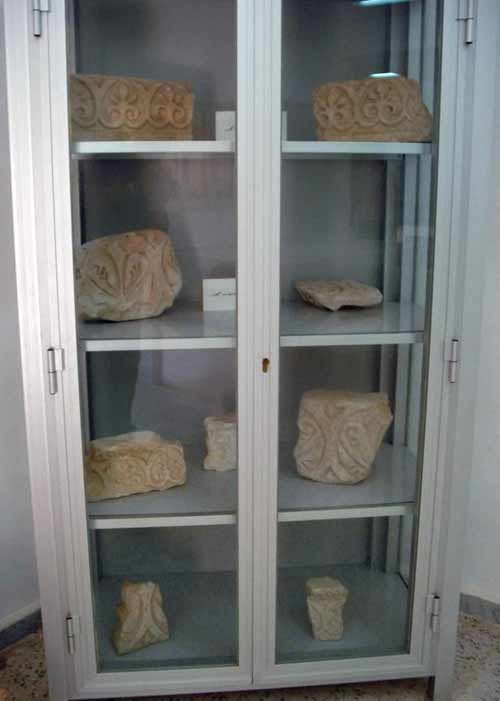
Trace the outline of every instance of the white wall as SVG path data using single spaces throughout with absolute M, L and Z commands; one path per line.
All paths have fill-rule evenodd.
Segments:
M 478 360 L 479 368 L 474 444 L 474 456 L 470 488 L 464 572 L 462 591 L 500 604 L 500 310 L 500 160 L 497 156 L 494 160 L 494 170 L 490 206 L 491 211 L 488 247 L 486 254 L 486 272 L 482 330 Z M 496 81 L 497 95 L 495 123 L 495 154 L 500 154 L 500 44 L 498 44 Z
M 0 161 L 0 226 L 2 245 L 0 259 L 0 298 L 2 302 L 0 316 L 0 569 L 0 630 L 38 607 L 38 590 L 35 557 L 23 405 L 16 294 L 15 268 L 13 239 L 7 126 L 6 84 L 3 27 L 3 2 L 0 1 Z

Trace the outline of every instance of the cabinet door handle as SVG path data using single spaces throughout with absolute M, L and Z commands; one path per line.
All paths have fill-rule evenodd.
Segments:
M 262 363 L 262 369 L 263 373 L 267 374 L 270 366 L 270 360 L 267 358 L 263 358 Z

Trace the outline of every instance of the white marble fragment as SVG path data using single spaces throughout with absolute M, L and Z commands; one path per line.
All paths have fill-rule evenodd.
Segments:
M 315 306 L 337 312 L 341 307 L 370 307 L 380 305 L 383 300 L 383 295 L 377 288 L 352 280 L 329 281 L 321 280 L 317 281 L 300 281 L 295 284 L 297 290 L 304 301 Z
M 307 603 L 309 618 L 312 626 L 314 638 L 321 640 L 338 640 L 342 638 L 344 630 L 343 621 L 343 609 L 349 594 L 348 590 L 339 580 L 328 577 L 307 579 L 306 585 Z
M 186 483 L 186 467 L 183 448 L 181 442 L 163 440 L 158 434 L 147 431 L 130 433 L 91 441 L 88 447 L 85 458 L 85 480 L 87 499 L 91 502 L 153 491 L 161 491 Z
M 354 484 L 365 479 L 370 475 L 373 463 L 384 436 L 393 419 L 387 395 L 380 393 L 371 393 L 367 394 L 321 389 L 304 392 L 300 403 L 298 420 L 299 436 L 294 452 L 297 470 L 303 477 L 320 482 L 340 484 Z
M 113 643 L 117 653 L 121 655 L 129 653 L 159 642 L 169 639 L 169 631 L 168 622 L 163 607 L 162 597 L 159 585 L 151 581 L 136 583 L 125 581 L 122 586 L 121 595 L 121 600 L 115 608 L 118 623 L 112 635 Z
M 205 418 L 204 422 L 206 433 L 206 442 L 207 454 L 204 461 L 204 468 L 208 470 L 222 471 L 237 470 L 237 421 L 235 413 L 231 413 L 224 416 L 218 417 L 209 417 Z
M 182 276 L 170 237 L 160 230 L 148 229 L 102 237 L 81 246 L 76 253 L 76 291 L 79 314 L 85 320 L 125 321 L 156 317 L 172 306 L 182 286 Z

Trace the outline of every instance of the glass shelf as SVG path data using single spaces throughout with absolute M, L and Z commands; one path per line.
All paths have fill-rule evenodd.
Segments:
M 149 158 L 153 157 L 166 158 L 210 158 L 216 156 L 229 156 L 234 155 L 235 149 L 233 141 L 227 140 L 225 141 L 81 141 L 73 142 L 71 148 L 72 154 L 77 158 L 97 157 L 110 158 Z
M 301 477 L 296 470 L 293 455 L 293 443 L 283 443 L 281 449 L 279 483 L 279 522 L 286 522 L 383 516 L 400 516 L 412 513 L 415 496 L 416 470 L 416 461 L 414 455 L 405 447 L 398 447 L 385 443 L 381 447 L 375 460 L 372 474 L 365 480 L 355 485 L 338 485 L 315 482 Z
M 105 672 L 176 667 L 213 666 L 236 664 L 235 653 L 237 646 L 237 617 L 235 605 L 237 594 L 237 578 L 233 572 L 176 572 L 160 575 L 153 573 L 149 575 L 141 572 L 137 580 L 144 581 L 150 579 L 160 585 L 165 610 L 169 624 L 170 639 L 123 656 L 117 655 L 112 645 L 110 634 L 116 622 L 114 609 L 120 598 L 120 591 L 123 577 L 105 577 L 96 584 L 95 598 L 96 602 L 96 620 L 100 667 Z M 131 574 L 128 578 L 135 581 Z
M 237 497 L 237 471 L 221 472 L 204 470 L 202 464 L 205 453 L 203 447 L 184 445 L 187 465 L 187 480 L 186 484 L 162 492 L 158 491 L 121 498 L 89 503 L 88 510 L 89 527 L 93 530 L 148 527 L 208 525 L 223 525 L 236 523 Z
M 363 565 L 333 565 L 326 567 L 294 567 L 280 568 L 278 574 L 277 619 L 277 663 L 314 661 L 315 660 L 355 657 L 361 655 L 378 655 L 396 654 L 405 652 L 409 597 L 408 590 L 400 575 L 377 571 Z M 314 639 L 307 613 L 305 585 L 308 577 L 337 576 L 349 590 L 349 596 L 344 609 L 344 635 L 340 641 L 322 641 Z
M 284 158 L 326 159 L 347 156 L 368 156 L 380 159 L 391 159 L 395 157 L 409 155 L 432 155 L 432 143 L 380 142 L 308 141 L 283 141 L 282 146 L 282 153 Z

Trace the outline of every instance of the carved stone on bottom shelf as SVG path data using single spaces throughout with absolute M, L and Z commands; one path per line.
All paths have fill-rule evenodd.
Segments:
M 120 435 L 91 441 L 88 447 L 85 459 L 85 483 L 88 502 L 93 502 L 153 491 L 163 491 L 172 487 L 183 485 L 186 481 L 186 467 L 183 448 L 181 442 L 163 440 L 159 435 L 148 431 Z
M 306 391 L 301 398 L 298 418 L 299 436 L 294 452 L 297 470 L 303 477 L 320 482 L 339 484 L 354 484 L 367 478 L 371 473 L 373 462 L 380 447 L 383 438 L 393 419 L 387 395 L 380 393 L 370 393 L 366 394 L 322 389 Z
M 432 137 L 432 117 L 422 100 L 420 87 L 416 81 L 401 77 L 382 79 L 376 78 L 329 83 L 318 87 L 313 94 L 313 109 L 317 124 L 317 140 L 329 141 L 428 142 Z
M 115 608 L 118 623 L 112 635 L 113 643 L 117 653 L 121 655 L 135 651 L 156 643 L 166 641 L 169 637 L 169 631 L 168 622 L 163 607 L 162 597 L 159 585 L 151 581 L 138 583 L 125 581 L 122 586 L 121 593 L 121 600 Z
M 328 577 L 307 579 L 306 585 L 307 603 L 309 618 L 312 626 L 314 638 L 320 640 L 338 640 L 342 638 L 344 630 L 343 621 L 343 609 L 349 594 L 348 590 L 339 580 Z
M 315 306 L 333 311 L 337 311 L 342 307 L 348 306 L 353 307 L 369 307 L 376 306 L 382 303 L 383 299 L 383 295 L 377 288 L 355 281 L 350 280 L 328 281 L 301 281 L 296 283 L 296 288 L 300 295 L 304 301 Z
M 194 108 L 194 96 L 187 83 L 180 82 L 151 80 L 121 76 L 79 74 L 70 76 L 71 128 L 72 140 L 191 140 L 193 136 L 192 127 Z
M 209 417 L 205 418 L 204 423 L 206 431 L 206 440 L 207 454 L 204 461 L 204 466 L 205 470 L 226 471 L 237 469 L 237 421 L 235 413 L 231 413 L 224 416 L 218 417 Z
M 158 316 L 171 307 L 182 286 L 182 276 L 170 237 L 160 230 L 148 229 L 102 237 L 82 245 L 76 253 L 76 294 L 80 316 L 87 320 L 99 319 L 111 321 L 122 321 L 142 319 Z

